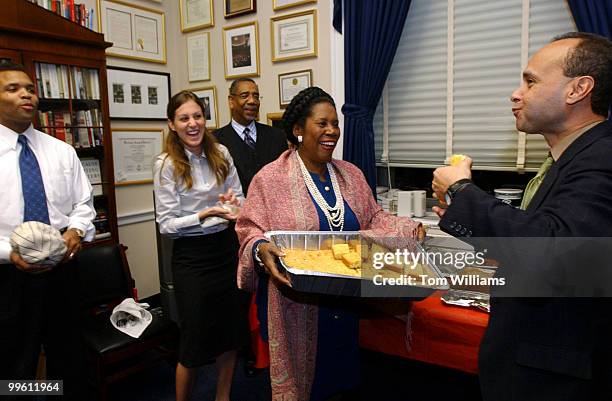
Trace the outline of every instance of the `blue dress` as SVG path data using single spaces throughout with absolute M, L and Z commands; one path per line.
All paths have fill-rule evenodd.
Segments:
M 320 295 L 318 299 L 318 326 L 317 349 L 314 380 L 312 385 L 310 401 L 323 401 L 340 392 L 356 388 L 359 383 L 360 369 L 358 339 L 359 320 L 357 312 L 350 309 L 351 298 Z M 267 297 L 268 275 L 262 274 L 259 280 L 256 297 L 258 317 L 260 322 L 267 322 Z M 314 182 L 328 204 L 334 205 L 336 200 L 328 170 L 325 174 L 326 181 L 322 182 L 317 174 L 310 173 Z M 344 200 L 344 231 L 358 231 L 360 227 L 356 215 Z M 319 217 L 320 224 L 319 231 L 332 231 L 323 212 L 311 196 Z M 267 324 L 260 324 L 262 338 L 268 342 Z M 329 191 L 324 190 L 327 185 Z

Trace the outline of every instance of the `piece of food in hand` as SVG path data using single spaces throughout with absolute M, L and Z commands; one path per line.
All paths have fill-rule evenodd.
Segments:
M 332 246 L 332 251 L 335 259 L 340 260 L 342 259 L 342 255 L 343 255 L 350 252 L 350 249 L 348 244 L 336 244 Z
M 342 260 L 346 266 L 353 269 L 357 269 L 360 268 L 361 262 L 361 256 L 359 253 L 355 252 L 350 252 L 342 255 Z
M 65 242 L 60 232 L 51 226 L 37 221 L 29 221 L 23 223 L 15 229 L 10 238 L 10 244 L 13 251 L 19 255 L 26 263 L 52 267 L 62 261 L 67 251 Z
M 449 159 L 449 163 L 451 166 L 455 166 L 459 164 L 459 163 L 467 158 L 467 156 L 463 154 L 453 154 Z

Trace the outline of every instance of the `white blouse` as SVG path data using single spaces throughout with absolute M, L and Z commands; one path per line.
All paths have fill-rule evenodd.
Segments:
M 156 158 L 153 169 L 155 199 L 156 205 L 156 218 L 162 234 L 169 234 L 172 238 L 210 234 L 224 230 L 229 224 L 227 220 L 216 216 L 209 217 L 200 222 L 197 214 L 202 210 L 216 205 L 219 199 L 219 195 L 225 193 L 231 188 L 239 201 L 243 203 L 244 197 L 238 175 L 232 159 L 226 147 L 220 144 L 216 144 L 229 164 L 229 173 L 224 183 L 219 186 L 216 181 L 216 177 L 209 165 L 204 153 L 198 156 L 187 150 L 185 152 L 191 165 L 191 173 L 193 181 L 193 187 L 188 190 L 183 182 L 176 182 L 173 177 L 174 171 L 174 164 L 170 158 L 166 158 L 167 153 L 163 153 Z

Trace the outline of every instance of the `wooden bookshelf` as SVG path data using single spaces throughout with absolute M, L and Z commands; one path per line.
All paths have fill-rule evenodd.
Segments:
M 94 205 L 98 214 L 94 223 L 97 229 L 95 244 L 118 243 L 117 220 L 107 86 L 105 49 L 113 44 L 104 41 L 103 35 L 92 31 L 32 3 L 27 0 L 3 0 L 3 11 L 0 15 L 0 58 L 7 58 L 24 65 L 35 82 L 40 101 L 38 115 L 35 122 L 36 128 L 67 142 L 74 147 L 86 170 L 94 188 Z

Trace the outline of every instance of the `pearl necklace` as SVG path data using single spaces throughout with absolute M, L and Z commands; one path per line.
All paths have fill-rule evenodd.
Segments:
M 326 217 L 331 231 L 342 231 L 344 227 L 344 213 L 345 211 L 343 199 L 336 176 L 331 164 L 327 162 L 327 168 L 329 173 L 333 191 L 337 201 L 333 207 L 329 205 L 320 192 L 300 156 L 298 152 L 296 152 L 302 174 L 309 192 Z

